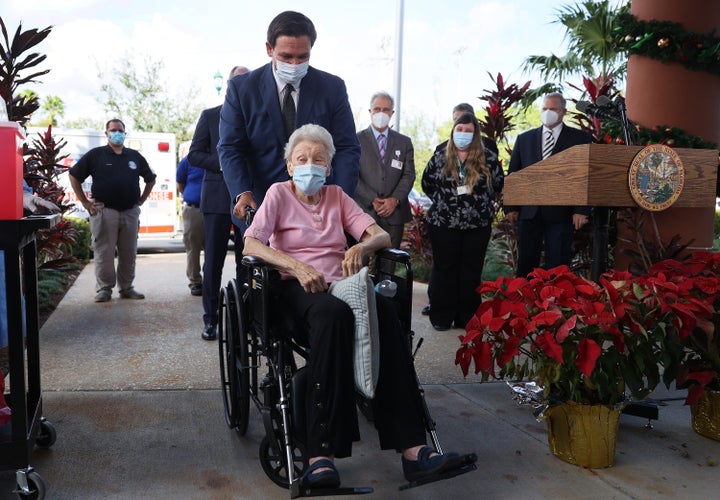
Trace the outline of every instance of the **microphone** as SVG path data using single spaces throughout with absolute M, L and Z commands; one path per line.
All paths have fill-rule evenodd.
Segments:
M 576 105 L 577 110 L 589 116 L 592 116 L 601 119 L 607 119 L 617 121 L 621 121 L 621 117 L 612 100 L 603 95 L 598 97 L 595 103 L 593 103 L 586 101 L 578 101 Z

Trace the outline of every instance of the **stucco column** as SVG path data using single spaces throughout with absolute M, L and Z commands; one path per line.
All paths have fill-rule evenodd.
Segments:
M 649 128 L 659 125 L 678 126 L 689 134 L 698 136 L 707 141 L 720 143 L 720 77 L 704 71 L 689 70 L 679 63 L 663 63 L 643 56 L 631 55 L 628 61 L 626 97 L 628 116 L 632 121 Z M 720 0 L 632 0 L 631 13 L 640 20 L 646 21 L 655 20 L 679 23 L 687 30 L 705 34 L 715 31 L 720 34 Z M 689 250 L 710 249 L 713 242 L 714 220 L 715 206 L 704 208 L 671 208 L 654 214 L 664 240 L 668 240 L 678 233 L 684 243 L 694 240 Z M 623 259 L 616 255 L 617 267 L 623 268 Z

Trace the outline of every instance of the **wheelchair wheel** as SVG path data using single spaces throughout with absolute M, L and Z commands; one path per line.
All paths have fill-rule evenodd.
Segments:
M 276 484 L 284 488 L 289 488 L 288 469 L 285 447 L 281 439 L 273 439 L 274 442 L 266 435 L 261 441 L 259 449 L 259 455 L 262 468 L 268 477 Z M 292 450 L 293 470 L 294 477 L 299 477 L 305 472 L 305 466 L 304 451 L 299 445 L 295 443 Z
M 241 435 L 246 434 L 249 418 L 249 403 L 250 399 L 247 336 L 241 334 L 241 327 L 243 332 L 245 323 L 242 311 L 241 297 L 238 292 L 236 283 L 234 279 L 228 286 L 222 290 L 220 297 L 218 334 L 219 354 L 221 373 L 221 383 L 226 423 Z
M 249 420 L 251 393 L 250 386 L 250 372 L 251 368 L 250 364 L 249 345 L 251 338 L 246 310 L 243 303 L 242 295 L 242 291 L 238 289 L 237 280 L 231 281 L 231 288 L 235 297 L 235 307 L 237 322 L 237 335 L 233 337 L 231 344 L 235 356 L 234 373 L 236 377 L 236 391 L 237 414 L 235 430 L 242 436 L 246 435 Z

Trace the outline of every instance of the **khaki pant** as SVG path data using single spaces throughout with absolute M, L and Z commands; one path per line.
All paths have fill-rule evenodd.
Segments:
M 183 220 L 183 240 L 186 252 L 186 275 L 189 281 L 189 287 L 202 286 L 200 255 L 204 245 L 204 221 L 202 211 L 197 207 L 183 204 L 182 214 Z
M 90 217 L 90 223 L 93 245 L 96 285 L 96 292 L 104 289 L 110 291 L 117 284 L 120 292 L 132 289 L 135 276 L 135 265 L 139 224 L 140 206 L 136 206 L 126 210 L 120 211 L 104 207 L 95 215 Z M 116 273 L 114 258 L 116 249 L 118 262 Z

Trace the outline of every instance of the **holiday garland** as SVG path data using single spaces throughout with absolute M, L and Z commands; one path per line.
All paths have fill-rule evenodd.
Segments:
M 647 21 L 640 21 L 630 13 L 619 14 L 616 20 L 616 26 L 613 31 L 615 45 L 617 50 L 654 59 L 663 62 L 674 62 L 684 65 L 687 69 L 703 71 L 720 75 L 720 38 L 715 35 L 715 30 L 708 34 L 701 34 L 686 30 L 681 24 L 668 21 L 651 20 Z
M 704 140 L 697 136 L 691 135 L 682 129 L 677 127 L 664 125 L 648 128 L 637 124 L 631 123 L 631 132 L 633 136 L 633 142 L 637 145 L 663 144 L 675 148 L 716 149 L 718 144 Z M 623 139 L 624 133 L 621 124 L 610 120 L 606 120 L 602 122 L 602 131 L 605 135 L 605 142 L 609 144 L 625 144 Z

